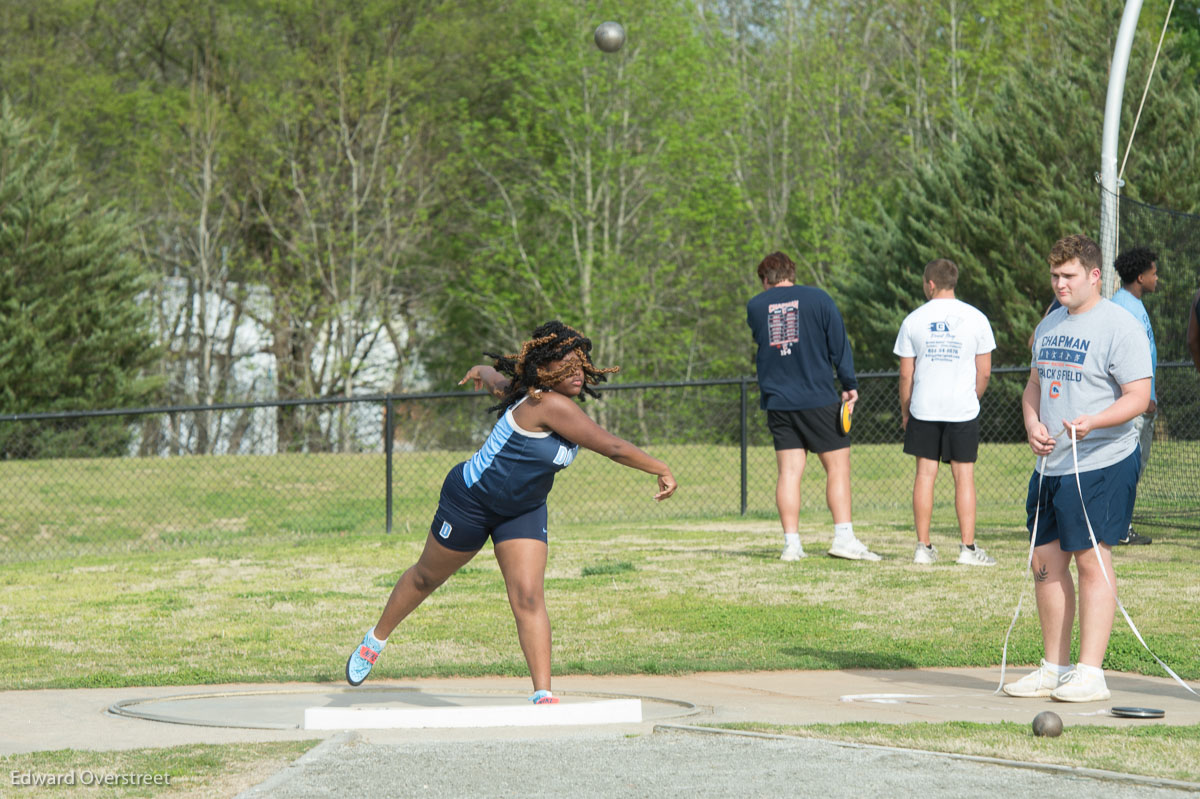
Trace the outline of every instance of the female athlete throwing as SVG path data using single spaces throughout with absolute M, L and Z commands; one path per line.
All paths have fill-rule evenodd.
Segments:
M 618 368 L 598 369 L 590 362 L 591 340 L 559 321 L 551 321 L 536 329 L 517 355 L 505 356 L 485 352 L 495 364 L 472 367 L 459 384 L 470 382 L 501 400 L 493 408 L 500 417 L 483 446 L 471 459 L 452 468 L 443 483 L 439 503 L 421 556 L 398 580 L 378 621 L 348 658 L 345 677 L 355 687 L 365 680 L 394 628 L 427 597 L 476 555 L 490 536 L 517 626 L 519 642 L 532 677 L 534 693 L 529 700 L 537 704 L 558 702 L 551 693 L 551 630 L 544 597 L 544 577 L 547 558 L 547 498 L 556 473 L 571 463 L 580 445 L 617 462 L 658 476 L 657 501 L 670 497 L 678 487 L 668 465 L 603 429 L 582 411 L 574 398 L 599 397 L 592 387 Z

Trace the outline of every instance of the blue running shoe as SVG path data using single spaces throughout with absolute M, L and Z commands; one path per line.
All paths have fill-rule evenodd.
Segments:
M 559 703 L 559 699 L 553 696 L 549 690 L 538 690 L 527 700 L 534 704 L 554 704 Z
M 358 686 L 365 680 L 386 644 L 386 641 L 380 641 L 373 636 L 374 628 L 373 628 L 364 635 L 362 642 L 351 654 L 346 665 L 346 676 L 348 683 L 352 686 Z

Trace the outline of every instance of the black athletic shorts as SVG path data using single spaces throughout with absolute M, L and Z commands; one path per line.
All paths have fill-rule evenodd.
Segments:
M 773 436 L 775 450 L 805 449 L 815 453 L 821 453 L 850 447 L 850 436 L 839 433 L 837 423 L 840 406 L 840 401 L 827 406 L 802 410 L 767 410 L 767 425 Z
M 978 416 L 967 422 L 928 422 L 910 416 L 905 432 L 903 451 L 907 454 L 931 460 L 946 462 L 974 463 L 977 459 L 980 429 Z

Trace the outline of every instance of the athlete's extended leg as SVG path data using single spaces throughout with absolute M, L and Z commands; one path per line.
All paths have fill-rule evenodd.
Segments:
M 919 542 L 927 546 L 931 544 L 930 535 L 931 521 L 934 498 L 934 489 L 939 466 L 939 460 L 923 458 L 917 455 L 916 460 L 916 473 L 913 492 L 913 507 L 915 527 Z
M 424 549 L 417 562 L 406 570 L 398 580 L 375 627 L 375 637 L 384 641 L 396 626 L 427 597 L 459 569 L 473 558 L 478 550 L 466 552 L 449 549 L 438 542 L 431 532 L 426 541 Z
M 417 562 L 403 573 L 394 587 L 376 625 L 364 635 L 362 642 L 351 654 L 346 663 L 346 678 L 351 685 L 358 686 L 366 679 L 387 643 L 387 638 L 398 624 L 406 617 L 431 593 L 475 555 L 478 550 L 465 552 L 450 549 L 440 544 L 431 532 Z
M 544 597 L 544 579 L 548 548 L 544 541 L 528 538 L 513 538 L 495 543 L 495 555 L 505 581 L 508 596 L 515 620 L 520 644 L 529 668 L 535 691 L 550 690 L 551 674 L 551 628 Z
M 1069 569 L 1071 554 L 1062 550 L 1058 541 L 1053 541 L 1034 548 L 1032 566 L 1035 583 L 1035 593 L 1045 652 L 1045 660 L 1063 666 L 1070 664 L 1070 642 L 1075 609 L 1075 589 Z

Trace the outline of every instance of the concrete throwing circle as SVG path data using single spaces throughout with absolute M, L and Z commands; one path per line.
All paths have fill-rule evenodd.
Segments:
M 364 711 L 360 716 L 380 718 L 380 711 L 394 710 L 393 718 L 420 717 L 419 727 L 510 726 L 494 723 L 497 718 L 517 719 L 511 726 L 530 726 L 523 718 L 531 711 L 556 708 L 553 724 L 590 724 L 634 721 L 627 715 L 613 716 L 607 721 L 595 711 L 600 705 L 619 706 L 610 700 L 640 700 L 640 721 L 654 722 L 693 715 L 700 711 L 694 704 L 677 700 L 613 693 L 561 693 L 559 704 L 540 708 L 527 704 L 524 694 L 462 691 L 453 693 L 434 693 L 411 687 L 356 689 L 357 688 L 322 688 L 230 691 L 183 694 L 164 697 L 122 700 L 107 708 L 110 714 L 164 723 L 227 728 L 283 730 L 305 729 L 306 711 L 321 708 L 332 712 L 324 714 L 353 718 L 353 711 Z M 627 702 L 619 705 L 622 711 L 630 710 Z

